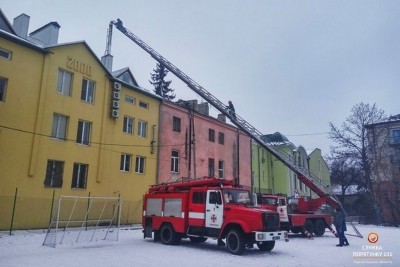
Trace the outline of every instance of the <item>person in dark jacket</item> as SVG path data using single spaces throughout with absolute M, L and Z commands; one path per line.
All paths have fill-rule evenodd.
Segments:
M 344 214 L 340 208 L 337 208 L 334 220 L 334 224 L 338 235 L 339 240 L 339 244 L 338 245 L 336 245 L 340 247 L 349 245 L 349 243 L 346 237 L 344 232 L 347 231 L 346 223 Z
M 230 115 L 232 115 L 233 118 L 236 119 L 235 109 L 232 103 L 233 102 L 229 100 L 228 103 L 228 104 L 227 108 Z

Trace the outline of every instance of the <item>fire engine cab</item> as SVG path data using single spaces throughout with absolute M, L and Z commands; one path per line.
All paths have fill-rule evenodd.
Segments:
M 144 238 L 153 238 L 167 245 L 178 245 L 182 238 L 188 238 L 193 242 L 204 242 L 209 238 L 218 240 L 218 245 L 225 245 L 231 254 L 242 255 L 245 249 L 251 247 L 256 244 L 261 251 L 270 251 L 274 248 L 276 239 L 288 241 L 288 232 L 279 230 L 280 224 L 278 212 L 260 209 L 253 204 L 251 191 L 239 186 L 235 186 L 231 180 L 204 177 L 200 179 L 186 180 L 152 186 L 144 196 L 142 224 L 144 229 Z

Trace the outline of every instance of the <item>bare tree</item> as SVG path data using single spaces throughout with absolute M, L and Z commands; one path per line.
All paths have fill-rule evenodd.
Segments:
M 333 157 L 345 159 L 356 167 L 360 169 L 363 178 L 361 184 L 358 185 L 361 186 L 371 193 L 371 197 L 373 197 L 371 178 L 371 171 L 372 163 L 368 155 L 368 143 L 367 132 L 364 126 L 382 121 L 385 117 L 384 111 L 376 106 L 376 104 L 371 105 L 360 102 L 362 103 L 357 104 L 352 108 L 350 116 L 346 118 L 346 121 L 342 124 L 340 128 L 336 126 L 331 122 L 330 125 L 330 139 L 332 139 L 336 145 L 331 147 L 331 153 Z
M 331 162 L 330 162 L 331 182 L 339 187 L 341 192 L 340 200 L 343 201 L 347 189 L 352 186 L 357 186 L 356 190 L 360 190 L 359 184 L 360 184 L 362 180 L 361 169 L 349 159 L 341 157 L 333 158 L 335 157 L 330 157 Z

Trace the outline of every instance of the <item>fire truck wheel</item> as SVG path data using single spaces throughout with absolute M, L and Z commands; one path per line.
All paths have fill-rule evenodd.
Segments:
M 160 234 L 160 238 L 162 243 L 166 245 L 175 245 L 179 243 L 180 239 L 180 238 L 177 234 L 171 224 L 165 224 L 161 227 Z
M 325 232 L 325 225 L 323 221 L 324 220 L 319 219 L 314 222 L 314 231 L 315 235 L 319 237 L 320 236 L 322 236 Z
M 308 219 L 307 219 L 305 223 L 305 228 L 308 232 L 308 233 L 312 235 L 314 232 L 314 225 L 312 221 Z
M 265 241 L 267 242 L 257 243 L 257 245 L 259 249 L 259 250 L 263 251 L 267 251 L 267 252 L 271 251 L 274 247 L 275 245 L 275 241 Z
M 302 228 L 300 227 L 293 227 L 290 229 L 292 233 L 297 234 L 301 232 L 302 230 Z
M 228 233 L 226 239 L 226 244 L 228 249 L 231 254 L 240 255 L 244 253 L 245 247 L 244 236 L 241 230 L 237 229 L 230 229 Z
M 208 238 L 200 237 L 189 237 L 190 241 L 193 243 L 201 243 L 206 241 L 207 239 Z

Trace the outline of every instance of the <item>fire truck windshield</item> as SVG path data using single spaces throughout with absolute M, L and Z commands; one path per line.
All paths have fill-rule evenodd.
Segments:
M 233 203 L 242 204 L 251 205 L 252 203 L 250 192 L 251 191 L 246 190 L 234 189 L 224 189 L 224 197 L 225 203 Z

